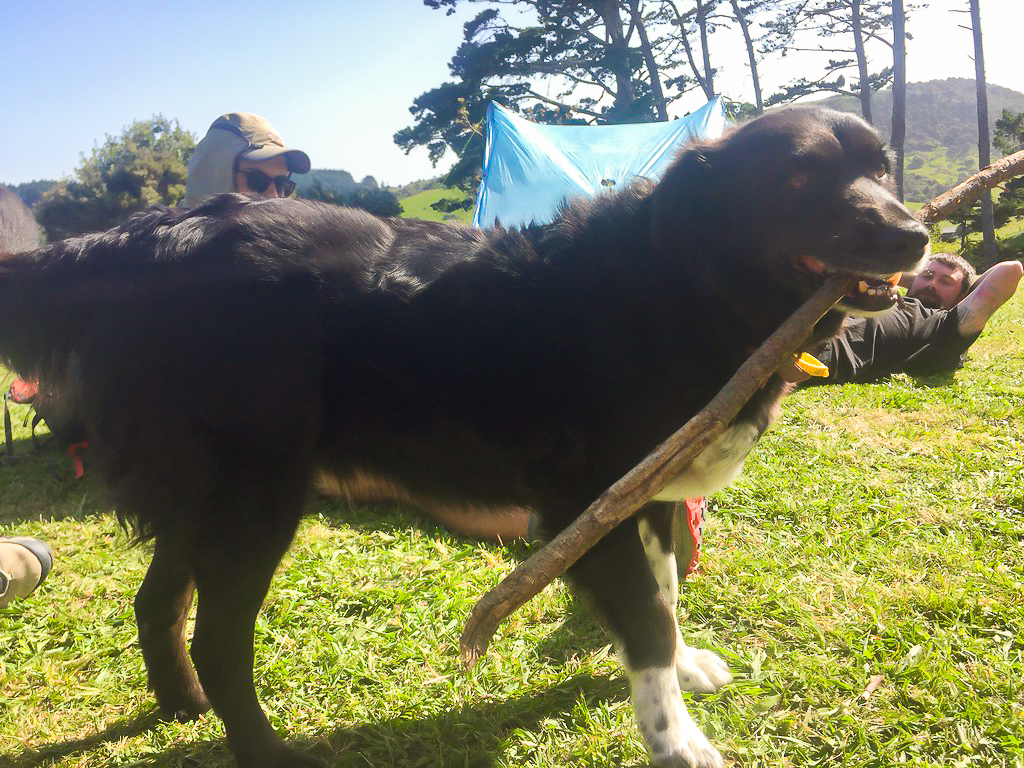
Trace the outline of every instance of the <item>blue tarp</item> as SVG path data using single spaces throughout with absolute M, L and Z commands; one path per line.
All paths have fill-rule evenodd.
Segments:
M 716 97 L 703 107 L 683 118 L 667 122 L 594 126 L 543 125 L 529 121 L 494 103 L 489 106 L 483 172 L 473 223 L 477 227 L 505 226 L 510 227 L 550 223 L 563 200 L 577 197 L 592 197 L 603 190 L 617 188 L 638 176 L 658 180 L 684 143 L 693 138 L 714 138 L 722 134 L 727 124 L 722 97 Z

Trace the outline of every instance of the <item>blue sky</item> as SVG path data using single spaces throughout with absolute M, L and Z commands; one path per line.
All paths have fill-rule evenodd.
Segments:
M 201 137 L 214 118 L 227 111 L 251 111 L 268 117 L 290 144 L 308 151 L 316 168 L 343 168 L 359 178 L 370 174 L 383 183 L 398 184 L 437 175 L 423 149 L 407 156 L 392 143 L 394 132 L 412 123 L 408 108 L 416 96 L 448 78 L 447 63 L 461 39 L 462 25 L 480 6 L 450 16 L 424 7 L 420 0 L 294 0 L 290 2 L 187 0 L 165 3 L 113 0 L 92 3 L 69 0 L 9 0 L 3 8 L 5 74 L 0 110 L 0 182 L 12 183 L 70 175 L 86 153 L 107 135 L 117 135 L 133 121 L 161 113 Z M 973 76 L 972 47 L 967 14 L 949 13 L 948 8 L 967 8 L 967 0 L 936 0 L 910 20 L 908 80 Z M 1024 0 L 981 0 L 988 81 L 1024 92 L 1024 66 L 1020 62 L 1020 30 L 1024 24 Z M 733 97 L 751 100 L 742 49 L 712 61 L 721 69 L 721 90 Z M 809 66 L 794 56 L 761 67 L 769 85 Z M 679 104 L 679 114 L 700 105 L 696 96 Z

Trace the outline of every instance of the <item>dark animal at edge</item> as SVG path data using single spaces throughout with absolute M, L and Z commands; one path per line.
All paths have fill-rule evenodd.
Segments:
M 435 505 L 471 508 L 513 506 L 534 508 L 549 532 L 556 532 L 711 399 L 754 349 L 834 271 L 863 276 L 867 290 L 840 303 L 848 311 L 881 310 L 896 299 L 880 278 L 915 267 L 927 243 L 927 232 L 893 196 L 886 151 L 876 132 L 855 116 L 828 111 L 783 110 L 750 122 L 721 138 L 686 148 L 659 184 L 638 181 L 620 192 L 568 204 L 553 224 L 519 231 L 481 231 L 422 221 L 377 218 L 360 211 L 298 201 L 220 196 L 188 211 L 151 208 L 111 231 L 0 259 L 0 355 L 22 375 L 37 375 L 72 401 L 90 436 L 92 456 L 121 519 L 154 543 L 153 561 L 135 600 L 140 642 L 152 689 L 165 714 L 192 719 L 211 707 L 223 719 L 230 746 L 240 766 L 305 766 L 319 761 L 285 745 L 259 708 L 252 677 L 254 623 L 276 567 L 294 535 L 311 481 L 317 472 L 357 499 L 379 487 Z M 788 385 L 772 376 L 720 438 L 634 518 L 623 523 L 571 568 L 567 578 L 613 632 L 627 667 L 639 726 L 657 765 L 722 766 L 722 759 L 689 717 L 679 690 L 713 690 L 731 680 L 718 656 L 684 646 L 675 620 L 676 576 L 671 530 L 672 499 L 709 494 L 730 481 L 771 419 Z M 195 590 L 200 598 L 189 662 L 183 629 Z M 844 314 L 836 309 L 819 322 L 814 339 L 836 332 Z

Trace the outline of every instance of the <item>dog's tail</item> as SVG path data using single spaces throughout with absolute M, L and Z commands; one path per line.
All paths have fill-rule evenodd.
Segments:
M 52 373 L 55 365 L 63 365 L 89 314 L 97 311 L 123 291 L 130 290 L 144 270 L 152 271 L 152 263 L 166 257 L 154 245 L 154 232 L 181 217 L 184 213 L 161 207 L 154 207 L 130 218 L 118 228 L 102 233 L 69 239 L 33 250 L 0 254 L 0 362 L 24 376 L 39 377 Z M 143 240 L 150 242 L 149 248 L 132 248 Z
M 26 377 L 36 378 L 45 367 L 44 360 L 50 356 L 47 347 L 58 341 L 62 333 L 55 322 L 52 297 L 44 290 L 44 283 L 53 282 L 51 272 L 45 268 L 52 250 L 45 248 L 35 251 L 26 251 L 10 254 L 0 254 L 0 363 Z

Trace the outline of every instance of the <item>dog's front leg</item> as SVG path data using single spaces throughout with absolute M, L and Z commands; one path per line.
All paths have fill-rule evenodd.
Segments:
M 679 634 L 675 618 L 675 605 L 670 603 L 655 576 L 640 538 L 637 520 L 633 518 L 624 522 L 601 541 L 573 566 L 568 575 L 574 587 L 589 599 L 616 637 L 625 658 L 638 724 L 656 765 L 696 768 L 721 768 L 724 764 L 720 755 L 699 730 L 687 711 L 682 699 L 677 668 Z
M 671 502 L 652 502 L 646 506 L 638 516 L 638 529 L 647 559 L 663 597 L 673 609 L 673 622 L 676 628 L 675 666 L 679 685 L 682 690 L 705 693 L 713 693 L 733 680 L 725 662 L 713 652 L 690 647 L 685 644 L 679 631 L 674 610 L 678 600 L 678 567 L 674 552 L 673 528 L 677 512 Z

